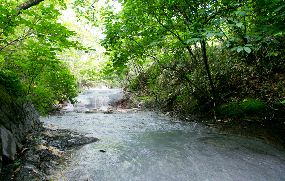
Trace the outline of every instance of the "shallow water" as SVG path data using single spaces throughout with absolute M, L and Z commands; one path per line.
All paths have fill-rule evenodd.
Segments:
M 193 122 L 189 123 L 171 119 L 160 113 L 139 111 L 135 112 L 107 114 L 99 113 L 90 114 L 70 112 L 65 114 L 65 116 L 55 116 L 40 118 L 43 122 L 60 126 L 65 128 L 77 130 L 100 139 L 101 141 L 86 145 L 73 153 L 68 159 L 69 165 L 61 170 L 56 176 L 56 180 L 74 180 L 78 181 L 82 180 L 107 181 L 111 180 L 142 181 L 171 181 L 175 180 L 180 181 L 244 181 L 267 181 L 274 180 L 278 181 L 285 180 L 285 151 L 279 149 L 258 140 L 230 135 L 219 134 L 215 133 L 209 128 Z M 101 153 L 100 149 L 106 151 Z

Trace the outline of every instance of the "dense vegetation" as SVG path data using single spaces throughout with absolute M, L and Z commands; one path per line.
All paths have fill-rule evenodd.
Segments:
M 16 1 L 1 1 L 0 6 L 0 21 L 2 22 L 0 26 L 0 80 L 1 86 L 4 86 L 10 94 L 17 94 L 17 98 L 28 99 L 33 101 L 37 109 L 44 113 L 53 108 L 54 104 L 66 100 L 72 100 L 76 95 L 78 87 L 74 76 L 70 71 L 66 64 L 58 58 L 57 54 L 72 47 L 78 49 L 84 49 L 78 42 L 70 39 L 70 37 L 74 36 L 75 32 L 69 30 L 64 26 L 57 22 L 58 17 L 61 15 L 59 10 L 65 8 L 65 4 L 60 1 L 53 1 L 51 0 L 44 3 L 37 4 L 41 1 L 27 1 L 21 4 Z M 34 4 L 34 2 L 39 2 Z
M 106 84 L 113 86 L 124 86 L 126 90 L 134 91 L 142 102 L 151 105 L 159 105 L 160 108 L 178 115 L 206 115 L 219 120 L 247 120 L 256 121 L 262 124 L 284 126 L 285 76 L 284 45 L 285 3 L 280 0 L 235 1 L 225 0 L 207 0 L 203 1 L 181 0 L 170 0 L 146 1 L 128 0 L 115 4 L 111 1 L 102 1 L 76 0 L 72 1 L 36 0 L 29 0 L 24 3 L 20 1 L 0 2 L 0 17 L 1 21 L 0 30 L 0 82 L 9 94 L 14 94 L 21 98 L 32 100 L 38 109 L 44 114 L 57 104 L 69 99 L 71 103 L 78 92 L 79 87 Z M 81 22 L 72 22 L 61 18 L 62 12 L 73 11 Z M 98 42 L 99 36 L 102 40 L 101 44 L 104 48 L 99 46 Z M 115 5 L 122 8 L 117 11 Z M 88 46 L 93 48 L 86 51 Z M 104 35 L 100 34 L 101 29 Z
M 209 115 L 217 120 L 222 119 L 236 120 L 240 117 L 244 120 L 258 121 L 262 124 L 272 124 L 284 127 L 285 75 L 284 45 L 285 35 L 285 2 L 278 0 L 267 0 L 247 1 L 213 0 L 197 1 L 189 0 L 160 0 L 156 1 L 142 0 L 127 0 L 122 3 L 122 10 L 117 13 L 106 11 L 104 15 L 105 32 L 106 36 L 102 43 L 105 47 L 110 60 L 105 69 L 106 74 L 116 74 L 121 77 L 125 86 L 129 89 L 138 93 L 145 102 L 155 102 L 166 110 L 175 112 L 182 115 L 186 113 L 191 114 Z

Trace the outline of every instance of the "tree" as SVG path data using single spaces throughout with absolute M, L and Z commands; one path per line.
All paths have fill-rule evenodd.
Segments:
M 0 44 L 0 67 L 1 71 L 7 71 L 14 72 L 21 80 L 24 91 L 23 98 L 28 98 L 34 101 L 36 108 L 44 112 L 48 109 L 52 108 L 55 100 L 60 102 L 64 100 L 71 100 L 76 97 L 77 87 L 76 80 L 65 64 L 57 58 L 57 53 L 63 51 L 72 47 L 76 49 L 85 50 L 78 41 L 69 38 L 75 36 L 75 32 L 69 30 L 57 22 L 60 12 L 55 6 L 65 6 L 54 1 L 45 1 L 44 4 L 39 1 L 30 0 L 18 6 L 15 2 L 1 2 L 0 7 L 0 18 L 2 23 L 0 27 L 0 33 L 1 37 Z
M 224 35 L 219 32 L 211 30 L 212 22 L 211 20 L 220 16 L 221 12 L 226 10 L 237 9 L 237 7 L 231 6 L 229 7 L 217 6 L 218 1 L 204 1 L 204 4 L 199 3 L 192 1 L 158 1 L 160 2 L 144 1 L 140 2 L 136 1 L 126 1 L 123 12 L 120 16 L 108 15 L 112 18 L 107 19 L 106 27 L 108 31 L 107 37 L 104 43 L 107 48 L 112 48 L 118 51 L 122 45 L 121 39 L 127 42 L 134 42 L 128 44 L 139 44 L 140 48 L 131 48 L 137 55 L 143 55 L 146 49 L 151 49 L 152 47 L 160 42 L 165 41 L 165 37 L 176 41 L 175 46 L 188 51 L 189 57 L 197 67 L 201 60 L 199 60 L 198 56 L 202 57 L 207 74 L 212 94 L 212 98 L 216 101 L 216 95 L 209 67 L 206 46 L 207 39 L 215 35 L 222 36 Z M 120 63 L 124 64 L 132 52 L 125 52 L 120 50 L 120 53 L 116 52 L 114 59 L 114 65 L 120 68 Z M 188 81 L 197 88 L 200 88 L 188 79 Z M 137 30 L 141 33 L 134 34 Z M 192 45 L 197 48 L 193 50 Z M 120 19 L 120 23 L 115 19 Z M 202 48 L 197 49 L 198 45 Z M 141 41 L 142 39 L 146 39 L 146 41 Z
M 262 75 L 268 74 L 268 68 L 282 68 L 280 60 L 284 49 L 280 40 L 284 40 L 284 2 L 276 0 L 244 1 L 229 1 L 225 0 L 203 1 L 181 0 L 171 1 L 146 1 L 128 0 L 122 3 L 122 11 L 116 14 L 109 10 L 104 14 L 105 20 L 106 36 L 102 43 L 111 59 L 106 68 L 108 73 L 117 72 L 125 72 L 128 78 L 130 73 L 135 71 L 135 66 L 130 67 L 132 61 L 144 68 L 138 75 L 133 73 L 134 79 L 129 83 L 139 89 L 143 89 L 147 95 L 156 86 L 155 97 L 158 93 L 167 100 L 171 96 L 183 98 L 182 100 L 186 101 L 185 97 L 189 96 L 194 97 L 202 104 L 209 102 L 223 103 L 225 97 L 231 93 L 236 92 L 234 88 L 221 90 L 222 85 L 234 82 L 225 77 L 229 73 L 237 67 L 250 67 L 242 69 L 234 75 L 240 84 L 241 77 L 249 76 L 250 68 Z M 161 90 L 166 90 L 166 96 L 162 96 Z M 167 81 L 166 77 L 172 79 Z M 272 47 L 265 47 L 272 44 Z M 152 85 L 157 83 L 159 86 Z

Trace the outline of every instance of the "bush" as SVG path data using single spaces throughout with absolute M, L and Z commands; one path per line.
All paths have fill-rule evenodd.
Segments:
M 5 72 L 0 70 L 0 84 L 3 85 L 9 94 L 12 95 L 18 96 L 21 95 L 22 91 L 22 88 L 21 83 L 17 76 L 14 74 L 10 72 Z

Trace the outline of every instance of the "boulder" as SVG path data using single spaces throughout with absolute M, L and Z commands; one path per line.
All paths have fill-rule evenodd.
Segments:
M 26 101 L 16 101 L 11 99 L 10 102 L 4 102 L 1 100 L 3 104 L 0 104 L 0 168 L 4 165 L 10 161 L 16 160 L 17 151 L 23 149 L 22 143 L 25 139 L 28 133 L 32 131 L 38 129 L 41 124 L 39 121 L 39 114 L 34 108 L 33 103 Z M 2 170 L 0 169 L 0 174 Z
M 1 150 L 3 155 L 12 160 L 15 160 L 16 156 L 16 139 L 12 133 L 3 126 L 1 126 L 0 129 L 0 135 L 2 146 Z

